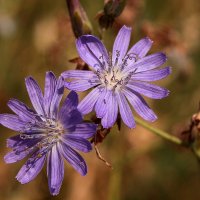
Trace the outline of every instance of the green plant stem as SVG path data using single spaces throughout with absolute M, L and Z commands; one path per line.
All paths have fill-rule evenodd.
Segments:
M 143 121 L 136 117 L 135 116 L 135 121 L 140 125 L 149 130 L 155 134 L 158 135 L 163 138 L 176 144 L 181 145 L 183 144 L 181 140 L 178 138 L 168 133 L 157 128 L 155 128 L 151 126 L 147 123 Z

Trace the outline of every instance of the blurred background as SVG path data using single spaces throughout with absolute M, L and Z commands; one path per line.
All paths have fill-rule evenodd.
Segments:
M 48 186 L 45 169 L 38 175 L 36 179 L 26 185 L 22 185 L 16 181 L 15 176 L 25 160 L 14 164 L 4 164 L 3 156 L 10 150 L 6 146 L 6 138 L 16 134 L 12 131 L 0 126 L 0 200 L 44 200 L 48 199 L 79 200 L 122 200 L 145 200 L 149 199 L 160 200 L 196 200 L 200 199 L 200 165 L 194 155 L 188 150 L 165 141 L 138 125 L 136 129 L 130 130 L 123 125 L 120 133 L 116 126 L 99 147 L 102 154 L 113 166 L 113 170 L 107 167 L 102 161 L 98 160 L 94 151 L 88 154 L 83 155 L 88 165 L 88 176 L 82 177 L 65 162 L 65 176 L 60 193 L 56 198 L 49 195 Z M 124 10 L 114 23 L 112 27 L 104 31 L 103 38 L 105 44 L 110 51 L 115 37 L 120 27 L 125 24 L 133 28 L 131 44 L 148 35 L 154 42 L 151 52 L 164 51 L 168 56 L 168 65 L 173 66 L 173 73 L 165 80 L 159 81 L 159 85 L 166 87 L 171 91 L 170 96 L 162 100 L 146 100 L 158 116 L 158 120 L 152 125 L 177 135 L 189 124 L 191 117 L 197 111 L 200 98 L 200 6 L 199 0 L 127 0 Z M 5 0 L 0 0 L 0 113 L 10 112 L 6 105 L 10 98 L 16 98 L 30 105 L 24 82 L 25 77 L 31 75 L 36 79 L 43 89 L 45 72 L 49 70 L 53 71 L 57 76 L 62 72 L 68 69 L 74 69 L 76 65 L 68 61 L 78 56 L 75 47 L 75 41 L 65 0 L 60 1 L 18 0 L 13 1 Z M 102 9 L 104 4 L 103 0 L 92 1 L 88 0 L 82 0 L 81 2 L 93 26 L 93 33 L 99 37 L 101 33 L 96 15 Z

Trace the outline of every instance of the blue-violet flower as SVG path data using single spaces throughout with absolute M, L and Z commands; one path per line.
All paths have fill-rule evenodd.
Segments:
M 101 41 L 93 35 L 84 35 L 78 38 L 76 42 L 77 50 L 80 56 L 88 65 L 92 67 L 92 71 L 71 70 L 63 72 L 62 75 L 66 79 L 65 86 L 69 89 L 76 91 L 84 91 L 90 88 L 95 87 L 78 105 L 78 109 L 84 114 L 90 113 L 94 108 L 98 118 L 102 118 L 101 122 L 104 128 L 112 127 L 117 118 L 118 110 L 124 123 L 131 128 L 135 127 L 135 123 L 131 109 L 128 102 L 142 118 L 148 121 L 154 121 L 158 118 L 149 107 L 144 99 L 141 95 L 154 99 L 161 99 L 165 97 L 169 94 L 168 90 L 150 83 L 149 82 L 163 79 L 171 73 L 171 68 L 167 67 L 160 69 L 157 68 L 166 62 L 166 56 L 162 53 L 156 53 L 146 56 L 152 45 L 152 42 L 147 36 L 139 41 L 127 52 L 131 35 L 131 28 L 123 26 L 120 30 L 115 40 L 113 48 L 112 55 L 108 53 Z
M 49 188 L 52 195 L 58 195 L 64 176 L 64 164 L 62 156 L 71 164 L 73 168 L 83 175 L 87 174 L 87 167 L 84 160 L 74 149 L 84 152 L 89 152 L 92 148 L 91 144 L 87 139 L 93 136 L 96 131 L 96 125 L 92 123 L 82 123 L 82 114 L 77 110 L 78 100 L 78 96 L 74 91 L 70 92 L 59 110 L 59 105 L 63 95 L 64 89 L 64 79 L 60 76 L 57 80 L 52 72 L 47 72 L 46 74 L 44 96 L 36 81 L 31 77 L 26 78 L 25 82 L 30 99 L 35 110 L 32 110 L 23 103 L 12 98 L 8 103 L 8 105 L 15 114 L 0 114 L 0 123 L 6 127 L 19 132 L 20 134 L 10 137 L 7 141 L 7 146 L 13 149 L 4 158 L 6 163 L 13 163 L 23 159 L 24 158 L 29 155 L 27 162 L 25 163 L 16 176 L 17 180 L 23 184 L 28 183 L 36 177 L 43 167 L 46 160 L 47 160 L 47 172 Z

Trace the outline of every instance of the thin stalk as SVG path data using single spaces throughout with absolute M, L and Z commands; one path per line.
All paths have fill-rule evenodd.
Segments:
M 178 145 L 182 145 L 183 144 L 181 140 L 175 136 L 172 135 L 168 133 L 157 128 L 151 126 L 147 123 L 143 121 L 136 117 L 135 116 L 135 120 L 138 124 L 154 133 L 154 134 L 158 135 L 163 138 L 174 143 Z

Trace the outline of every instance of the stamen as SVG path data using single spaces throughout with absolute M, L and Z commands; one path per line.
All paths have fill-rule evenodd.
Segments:
M 118 50 L 116 50 L 116 57 L 119 57 L 120 55 L 120 51 Z
M 98 81 L 95 80 L 88 80 L 88 82 L 92 85 Z
M 139 58 L 138 54 L 132 53 L 131 53 L 127 55 L 129 59 L 129 60 L 133 60 L 133 58 L 135 63 Z
M 116 66 L 118 62 L 120 54 L 120 51 L 118 50 L 116 50 L 116 55 L 115 64 L 114 65 Z
M 109 60 L 107 61 L 108 67 L 108 72 L 110 72 L 112 68 L 112 54 L 113 53 L 109 52 Z
M 100 64 L 96 63 L 93 67 L 99 69 L 101 68 Z

